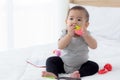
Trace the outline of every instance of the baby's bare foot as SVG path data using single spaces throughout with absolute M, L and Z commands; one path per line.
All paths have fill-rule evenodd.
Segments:
M 73 74 L 72 72 L 70 77 L 73 78 L 80 78 L 80 74 L 79 71 L 74 71 Z
M 52 77 L 56 78 L 58 77 L 54 74 L 50 72 L 44 71 L 42 71 L 42 77 Z

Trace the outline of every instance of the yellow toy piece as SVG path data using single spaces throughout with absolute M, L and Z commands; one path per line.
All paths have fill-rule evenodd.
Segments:
M 76 25 L 75 28 L 75 30 L 80 30 L 82 28 L 80 26 Z
M 76 35 L 82 36 L 81 35 L 83 34 L 82 30 L 80 26 L 76 25 L 75 27 L 75 31 L 74 31 Z

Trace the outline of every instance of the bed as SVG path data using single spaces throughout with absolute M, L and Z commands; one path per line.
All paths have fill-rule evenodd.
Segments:
M 89 59 L 92 60 L 96 61 L 99 65 L 101 70 L 103 68 L 105 64 L 110 63 L 112 66 L 112 71 L 110 71 L 104 74 L 100 74 L 96 73 L 96 74 L 91 76 L 83 77 L 82 80 L 120 80 L 120 75 L 119 77 L 120 71 L 120 63 L 119 65 L 120 57 L 120 1 L 118 0 L 70 0 L 69 3 L 69 8 L 72 7 L 76 5 L 80 5 L 85 7 L 88 11 L 90 15 L 90 24 L 88 29 L 89 29 L 91 33 L 96 39 L 98 43 L 98 48 L 94 50 L 90 49 L 89 56 L 90 56 Z M 54 43 L 43 45 L 34 46 L 27 48 L 16 49 L 0 52 L 0 80 L 53 80 L 55 79 L 45 78 L 41 77 L 41 71 L 45 70 L 44 66 L 45 64 L 46 59 L 51 56 L 55 56 L 55 54 L 53 54 L 53 50 L 56 49 L 57 49 L 57 42 L 54 42 Z M 67 74 L 60 74 L 60 76 L 67 76 Z

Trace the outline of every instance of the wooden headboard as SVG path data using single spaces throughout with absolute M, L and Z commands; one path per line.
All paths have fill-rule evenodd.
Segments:
M 120 0 L 69 0 L 70 3 L 72 3 L 84 5 L 89 5 L 96 6 L 109 7 L 120 7 Z

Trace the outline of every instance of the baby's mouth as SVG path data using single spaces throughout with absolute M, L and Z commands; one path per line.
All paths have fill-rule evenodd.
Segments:
M 75 24 L 71 24 L 71 27 L 75 27 L 76 25 Z

